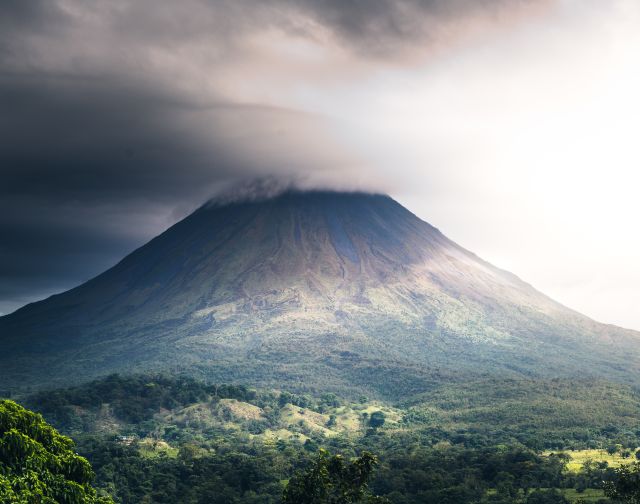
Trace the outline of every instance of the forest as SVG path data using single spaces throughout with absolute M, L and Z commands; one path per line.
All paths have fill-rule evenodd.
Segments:
M 366 479 L 365 492 L 356 500 L 309 500 L 305 502 L 388 502 L 398 504 L 431 503 L 538 503 L 609 502 L 626 471 L 633 477 L 640 439 L 638 396 L 633 389 L 604 382 L 497 380 L 441 384 L 429 393 L 408 403 L 393 404 L 365 397 L 346 398 L 334 393 L 316 394 L 254 389 L 245 385 L 211 384 L 190 378 L 148 374 L 129 376 L 114 375 L 77 387 L 40 392 L 13 398 L 29 409 L 41 413 L 46 421 L 76 442 L 77 452 L 89 461 L 96 475 L 93 483 L 98 495 L 121 503 L 262 503 L 299 502 L 285 499 L 287 486 L 324 458 L 360 462 L 367 453 L 375 458 Z

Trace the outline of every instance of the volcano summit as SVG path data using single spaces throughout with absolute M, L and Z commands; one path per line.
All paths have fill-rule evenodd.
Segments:
M 66 384 L 109 373 L 136 370 L 166 370 L 195 374 L 217 380 L 307 388 L 320 386 L 387 394 L 401 386 L 407 394 L 418 393 L 437 376 L 488 373 L 509 376 L 570 376 L 578 373 L 625 381 L 637 379 L 639 333 L 597 323 L 557 303 L 512 274 L 494 267 L 456 244 L 386 195 L 292 190 L 266 199 L 207 204 L 122 260 L 119 264 L 79 287 L 25 307 L 0 319 L 0 381 L 8 386 Z

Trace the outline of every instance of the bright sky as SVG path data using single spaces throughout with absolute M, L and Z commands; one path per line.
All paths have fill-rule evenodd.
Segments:
M 640 196 L 640 3 L 613 1 L 582 10 L 575 7 L 589 2 L 568 2 L 525 28 L 503 33 L 411 73 L 398 73 L 380 78 L 363 96 L 356 93 L 347 97 L 363 127 L 367 125 L 376 146 L 384 138 L 386 170 L 398 169 L 398 176 L 412 181 L 410 186 L 398 188 L 396 196 L 419 215 L 435 224 L 452 238 L 502 268 L 511 270 L 544 292 L 572 308 L 604 322 L 640 329 Z
M 533 19 L 480 35 L 407 67 L 382 69 L 331 88 L 307 85 L 294 100 L 296 107 L 342 119 L 342 138 L 361 152 L 396 198 L 461 244 L 504 269 L 508 269 L 557 300 L 600 321 L 640 329 L 640 196 L 640 3 L 618 0 L 610 2 L 562 1 Z

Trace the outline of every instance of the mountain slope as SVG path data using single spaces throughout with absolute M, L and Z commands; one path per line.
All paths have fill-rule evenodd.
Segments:
M 583 373 L 634 381 L 638 378 L 638 333 L 599 324 L 556 303 L 511 274 L 494 267 L 454 243 L 387 196 L 356 193 L 290 191 L 265 200 L 206 205 L 130 255 L 105 273 L 70 291 L 33 304 L 0 319 L 0 380 L 11 385 L 78 381 L 109 372 L 136 369 L 167 369 L 197 373 L 219 380 L 239 380 L 275 385 L 285 382 L 312 387 L 367 389 L 384 393 L 418 393 L 438 376 L 485 372 L 547 376 Z

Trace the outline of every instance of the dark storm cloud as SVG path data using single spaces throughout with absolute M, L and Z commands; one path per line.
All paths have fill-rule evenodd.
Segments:
M 535 4 L 535 0 L 514 2 L 504 0 L 356 1 L 337 0 L 252 2 L 245 0 L 159 2 L 155 0 L 82 2 L 72 0 L 10 1 L 0 3 L 0 312 L 8 312 L 30 299 L 72 286 L 97 273 L 201 203 L 228 181 L 267 175 L 299 176 L 322 172 L 345 181 L 344 171 L 358 163 L 331 138 L 326 120 L 247 99 L 240 91 L 250 88 L 249 97 L 260 96 L 268 70 L 287 81 L 302 78 L 300 68 L 282 63 L 277 52 L 265 53 L 256 33 L 268 40 L 271 32 L 344 51 L 356 65 L 365 60 L 394 62 L 441 37 L 441 24 L 449 31 L 477 15 L 493 17 L 507 6 Z
M 520 8 L 526 8 L 546 3 L 539 0 L 346 0 L 309 0 L 301 2 L 291 0 L 288 5 L 296 7 L 316 20 L 337 36 L 342 43 L 360 55 L 377 58 L 398 58 L 405 54 L 418 54 L 428 48 L 430 44 L 446 43 L 447 33 L 468 29 L 464 25 L 479 18 L 496 18 L 506 15 Z
M 322 129 L 302 114 L 264 107 L 217 104 L 198 106 L 146 89 L 124 88 L 103 82 L 46 78 L 37 83 L 23 77 L 0 77 L 0 135 L 3 140 L 0 161 L 2 168 L 0 190 L 0 312 L 7 312 L 29 299 L 28 292 L 45 293 L 70 287 L 115 263 L 121 256 L 157 233 L 207 199 L 226 180 L 257 176 L 266 172 L 287 174 L 294 160 L 270 151 L 274 145 L 301 143 L 301 136 L 313 136 L 322 144 Z M 305 168 L 314 169 L 310 159 Z
M 156 2 L 141 1 L 133 3 L 131 13 L 138 14 L 123 20 L 122 29 L 140 29 L 139 20 L 143 19 L 145 37 L 156 38 L 159 22 L 167 29 L 162 37 L 166 42 L 201 36 L 210 37 L 213 29 L 224 38 L 226 44 L 239 42 L 244 34 L 257 28 L 274 27 L 297 35 L 314 38 L 324 31 L 333 35 L 339 44 L 361 56 L 377 58 L 397 58 L 406 53 L 420 52 L 430 44 L 438 42 L 448 32 L 461 28 L 471 20 L 506 17 L 519 10 L 547 4 L 549 0 L 274 0 L 263 2 L 248 0 L 198 0 L 185 2 L 192 9 L 189 16 L 182 5 L 165 5 L 158 9 Z
M 170 194 L 180 195 L 194 186 L 208 181 L 208 169 L 223 173 L 233 168 L 225 157 L 207 159 L 197 136 L 184 134 L 185 116 L 191 111 L 188 105 L 171 102 L 169 97 L 153 94 L 154 90 L 127 88 L 102 81 L 60 79 L 44 77 L 38 82 L 21 77 L 0 79 L 0 106 L 4 112 L 0 125 L 0 132 L 5 139 L 10 139 L 0 154 L 3 166 L 3 190 L 15 194 L 27 194 L 55 200 L 127 200 L 131 198 L 163 198 Z M 183 169 L 174 164 L 182 159 Z

